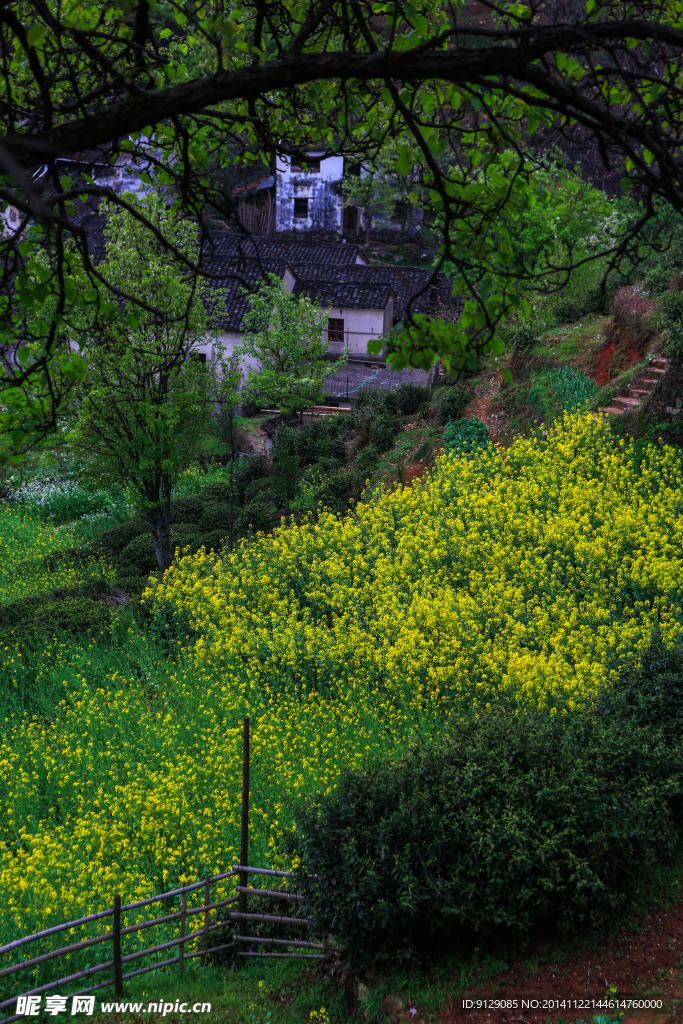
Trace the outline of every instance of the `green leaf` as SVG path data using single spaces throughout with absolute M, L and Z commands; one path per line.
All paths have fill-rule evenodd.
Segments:
M 27 33 L 27 42 L 30 47 L 34 47 L 46 37 L 47 33 L 47 26 L 44 24 L 39 22 L 31 26 Z

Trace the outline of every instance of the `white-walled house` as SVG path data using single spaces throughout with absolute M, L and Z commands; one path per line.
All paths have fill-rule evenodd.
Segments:
M 341 186 L 344 170 L 344 158 L 340 156 L 325 157 L 322 153 L 310 152 L 307 164 L 293 162 L 289 157 L 278 157 L 276 171 L 276 207 L 275 228 L 277 232 L 291 231 L 314 232 L 323 234 L 342 233 L 344 204 Z
M 352 240 L 365 232 L 368 226 L 363 211 L 345 200 L 342 189 L 346 158 L 339 156 L 326 156 L 321 152 L 310 151 L 307 161 L 296 162 L 288 156 L 278 156 L 274 178 L 275 194 L 275 232 L 299 232 L 312 235 L 339 235 Z M 402 237 L 415 238 L 419 236 L 423 221 L 423 209 L 414 206 L 405 200 L 403 218 L 397 213 L 394 219 L 388 219 L 381 209 L 370 210 L 375 235 L 395 241 Z M 361 164 L 350 165 L 361 177 L 365 172 Z
M 459 316 L 459 303 L 452 298 L 450 284 L 442 273 L 433 281 L 431 271 L 416 268 L 367 264 L 354 243 L 311 243 L 218 234 L 212 236 L 206 267 L 219 277 L 216 283 L 225 293 L 221 341 L 228 355 L 241 343 L 243 320 L 249 304 L 249 296 L 244 288 L 255 289 L 273 273 L 283 280 L 288 290 L 297 295 L 305 295 L 327 312 L 328 355 L 333 358 L 347 350 L 351 361 L 381 363 L 385 353 L 369 356 L 368 343 L 379 338 L 386 338 L 396 324 L 404 320 L 408 311 L 451 318 Z M 213 346 L 209 344 L 202 349 L 207 358 L 214 358 Z M 253 360 L 245 359 L 243 368 L 246 375 Z
M 389 285 L 362 284 L 321 281 L 297 280 L 293 290 L 296 295 L 307 295 L 314 304 L 326 310 L 328 315 L 327 338 L 329 355 L 342 355 L 347 349 L 350 357 L 367 358 L 369 343 L 378 338 L 384 338 L 389 334 L 393 326 L 395 294 Z

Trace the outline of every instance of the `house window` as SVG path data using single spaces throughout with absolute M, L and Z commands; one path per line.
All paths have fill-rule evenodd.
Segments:
M 300 220 L 304 220 L 308 219 L 308 210 L 309 202 L 308 198 L 294 198 L 294 219 Z
M 194 351 L 191 351 L 190 356 L 192 360 L 193 360 L 201 365 L 206 365 L 207 357 L 206 353 Z
M 355 206 L 349 206 L 344 208 L 343 215 L 343 231 L 345 235 L 353 237 L 358 233 L 358 208 Z
M 334 318 L 328 318 L 328 342 L 344 342 L 344 319 Z
M 310 173 L 308 174 L 320 173 L 320 159 L 311 159 L 304 162 L 293 157 L 291 165 L 291 170 L 297 172 Z

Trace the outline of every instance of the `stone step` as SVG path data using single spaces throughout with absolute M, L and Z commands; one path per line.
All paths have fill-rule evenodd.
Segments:
M 624 411 L 624 409 L 612 405 L 605 407 L 601 407 L 599 410 L 602 414 L 607 415 L 613 415 L 622 414 Z
M 615 396 L 612 400 L 612 404 L 623 409 L 633 410 L 639 407 L 641 403 L 638 398 L 631 398 L 624 396 Z
M 652 393 L 652 389 L 645 389 L 638 387 L 632 387 L 628 389 L 627 394 L 630 397 L 641 397 L 650 395 Z
M 652 385 L 651 390 L 660 383 L 661 378 L 651 379 L 652 378 L 647 378 L 640 381 L 639 383 L 645 385 Z
M 657 365 L 655 361 L 646 368 L 647 372 L 656 374 L 662 377 L 666 372 L 666 366 L 662 367 Z
M 650 366 L 660 369 L 666 370 L 668 363 L 666 359 L 659 357 L 651 361 Z

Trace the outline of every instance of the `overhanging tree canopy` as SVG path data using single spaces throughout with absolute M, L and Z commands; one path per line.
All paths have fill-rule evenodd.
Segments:
M 25 0 L 0 6 L 0 173 L 0 199 L 19 212 L 19 219 L 0 246 L 3 280 L 0 341 L 5 347 L 4 426 L 14 428 L 18 443 L 50 427 L 60 398 L 49 368 L 61 358 L 61 380 L 83 371 L 59 350 L 56 326 L 46 324 L 30 361 L 16 362 L 12 345 L 25 329 L 23 310 L 51 292 L 57 295 L 57 321 L 79 299 L 70 282 L 71 248 L 93 280 L 102 278 L 77 217 L 79 201 L 110 193 L 97 177 L 77 180 L 64 172 L 64 158 L 95 149 L 112 157 L 126 153 L 149 166 L 150 179 L 202 226 L 194 259 L 176 251 L 177 260 L 206 271 L 201 254 L 209 215 L 237 220 L 229 189 L 221 191 L 215 171 L 229 163 L 271 162 L 276 154 L 339 153 L 370 162 L 390 138 L 396 147 L 398 171 L 405 172 L 418 160 L 423 192 L 436 216 L 442 239 L 439 265 L 453 273 L 466 302 L 458 326 L 410 319 L 394 341 L 393 365 L 430 365 L 439 355 L 457 367 L 496 347 L 496 326 L 538 281 L 539 269 L 511 264 L 510 236 L 533 199 L 529 183 L 538 159 L 533 134 L 551 129 L 596 145 L 605 163 L 619 167 L 625 191 L 638 196 L 638 213 L 607 247 L 615 266 L 639 241 L 663 204 L 679 212 L 683 207 L 683 21 L 676 3 L 644 0 L 632 4 L 533 0 L 529 3 L 485 3 L 490 17 L 474 24 L 461 4 L 432 0 L 157 0 L 78 0 Z M 44 281 L 24 269 L 36 245 L 47 244 L 53 254 L 51 275 Z

